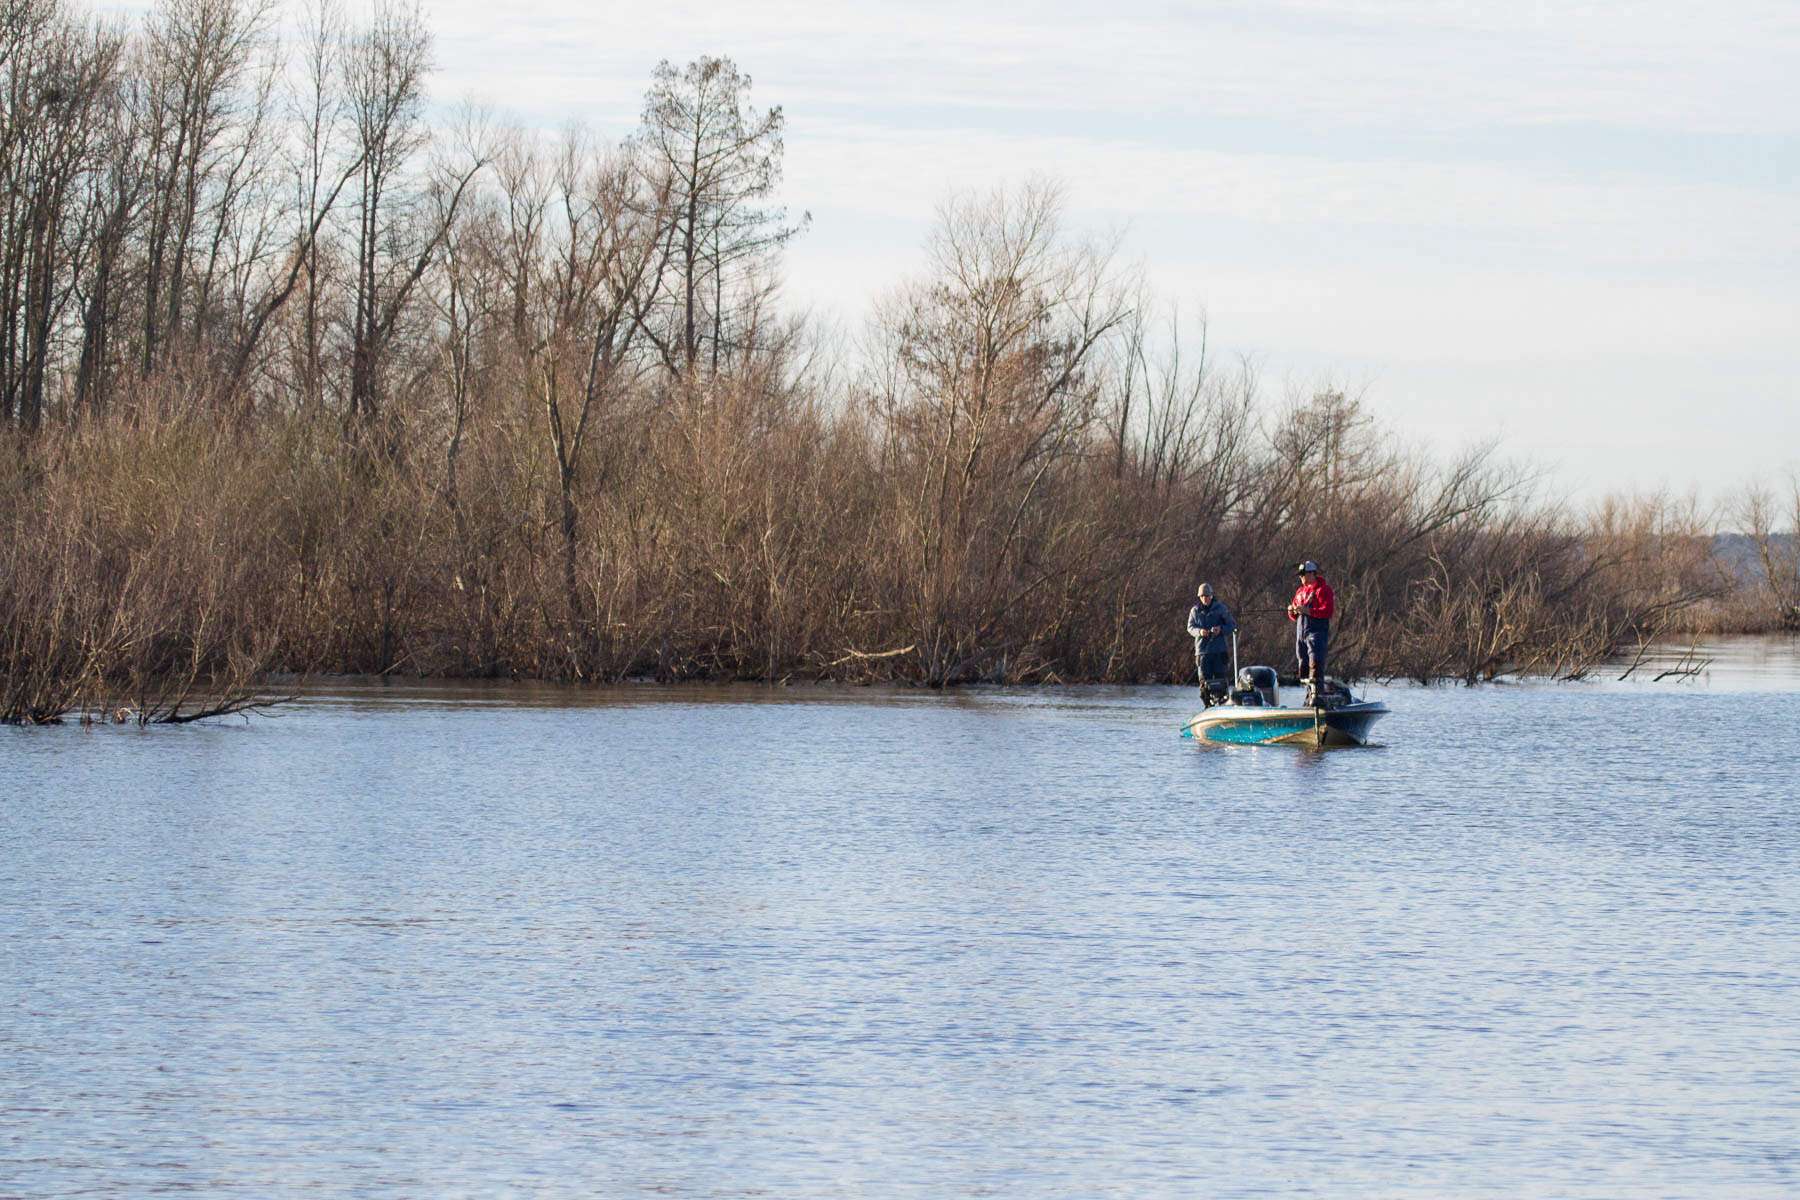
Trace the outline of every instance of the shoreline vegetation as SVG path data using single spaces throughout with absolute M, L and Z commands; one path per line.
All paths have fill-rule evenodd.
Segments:
M 780 305 L 781 250 L 808 222 L 778 205 L 785 113 L 751 104 L 751 79 L 722 57 L 655 68 L 634 134 L 613 144 L 577 130 L 546 138 L 480 112 L 427 105 L 432 39 L 416 9 L 379 5 L 365 22 L 326 4 L 294 12 L 250 0 L 162 0 L 137 24 L 98 18 L 62 0 L 0 0 L 0 721 L 115 719 L 176 723 L 267 703 L 271 679 L 319 673 L 610 682 L 631 679 L 957 683 L 1168 682 L 1193 677 L 1182 623 L 1196 583 L 1207 578 L 1244 621 L 1244 659 L 1287 663 L 1292 563 L 1318 558 L 1340 597 L 1333 663 L 1346 675 L 1475 681 L 1513 673 L 1577 679 L 1615 652 L 1685 633 L 1774 631 L 1800 615 L 1800 484 L 1747 486 L 1728 510 L 1663 496 L 1616 497 L 1578 511 L 1490 444 L 1445 457 L 1411 449 L 1356 396 L 1331 385 L 1272 394 L 1248 362 L 1227 359 L 1147 289 L 1116 244 L 1067 229 L 1057 187 L 1044 181 L 943 201 L 915 277 L 896 282 L 853 335 Z

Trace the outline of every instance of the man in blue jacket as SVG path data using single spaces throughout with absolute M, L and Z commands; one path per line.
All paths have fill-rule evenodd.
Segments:
M 1202 583 L 1198 590 L 1198 603 L 1191 609 L 1186 628 L 1194 639 L 1203 696 L 1207 704 L 1222 700 L 1229 694 L 1230 639 L 1237 629 L 1237 624 L 1227 606 L 1215 599 L 1210 583 Z

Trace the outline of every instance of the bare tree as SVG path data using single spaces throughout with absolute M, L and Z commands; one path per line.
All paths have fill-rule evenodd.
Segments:
M 1800 473 L 1788 477 L 1785 495 L 1760 482 L 1747 485 L 1736 501 L 1733 515 L 1753 548 L 1763 587 L 1766 591 L 1780 621 L 1789 628 L 1800 627 Z
M 114 29 L 72 18 L 53 2 L 13 3 L 0 20 L 0 196 L 0 415 L 35 429 L 43 419 L 62 323 L 74 297 L 88 246 L 89 199 L 112 108 L 123 39 Z
M 128 333 L 126 307 L 131 295 L 129 272 L 132 235 L 147 193 L 148 173 L 140 155 L 141 131 L 135 120 L 144 108 L 129 95 L 144 88 L 142 72 L 129 65 L 121 67 L 115 96 L 100 136 L 99 160 L 89 187 L 85 268 L 76 285 L 81 314 L 80 345 L 74 391 L 77 408 L 96 413 L 104 407 L 120 355 L 114 348 L 117 334 Z
M 300 309 L 288 342 L 293 367 L 284 383 L 304 408 L 322 408 L 326 384 L 325 355 L 336 263 L 331 251 L 332 218 L 346 190 L 366 163 L 368 148 L 346 130 L 346 97 L 339 87 L 349 33 L 341 10 L 333 0 L 321 0 L 308 12 L 303 34 L 300 71 L 291 86 L 288 102 L 294 134 L 290 140 L 288 214 L 292 224 L 284 262 L 268 277 L 259 296 L 246 302 L 243 327 L 228 375 L 227 391 L 241 387 L 272 323 L 299 291 Z
M 734 303 L 756 304 L 759 263 L 786 242 L 803 225 L 787 225 L 785 209 L 771 203 L 781 178 L 785 118 L 780 106 L 760 111 L 748 103 L 751 81 L 729 58 L 701 57 L 679 70 L 665 60 L 657 66 L 645 101 L 641 136 L 646 164 L 659 180 L 654 189 L 670 196 L 665 252 L 676 277 L 670 326 L 650 329 L 667 368 L 675 374 L 705 365 L 715 372 L 732 353 L 746 348 L 732 342 L 729 310 Z
M 937 684 L 961 678 L 982 652 L 1002 615 L 1049 579 L 1032 565 L 1024 543 L 1055 534 L 1042 520 L 1055 514 L 1039 502 L 1054 469 L 1078 454 L 1100 406 L 1101 347 L 1124 328 L 1133 289 L 1115 268 L 1110 247 L 1070 243 L 1060 232 L 1061 193 L 1052 185 L 1035 183 L 983 199 L 959 198 L 944 205 L 929 245 L 932 274 L 900 292 L 878 318 L 889 367 L 883 371 L 873 402 L 913 492 L 905 514 L 913 537 L 916 641 L 926 677 Z
M 355 138 L 356 178 L 353 305 L 350 327 L 350 377 L 348 418 L 354 423 L 371 424 L 379 417 L 389 341 L 454 221 L 467 190 L 488 163 L 486 147 L 471 141 L 430 163 L 424 173 L 413 172 L 414 160 L 431 145 L 430 131 L 423 121 L 424 82 L 431 63 L 431 37 L 418 9 L 385 4 L 377 8 L 370 24 L 352 38 L 344 64 L 348 108 Z
M 513 320 L 541 412 L 557 475 L 557 506 L 565 600 L 574 642 L 569 657 L 571 672 L 580 677 L 593 669 L 598 645 L 593 613 L 580 579 L 581 510 L 579 498 L 593 454 L 590 442 L 598 422 L 617 410 L 643 366 L 638 349 L 650 310 L 662 286 L 663 239 L 671 199 L 667 187 L 656 187 L 629 149 L 608 153 L 597 150 L 586 136 L 576 130 L 565 136 L 553 165 L 546 170 L 529 148 L 515 146 L 501 175 L 507 229 L 502 246 L 509 263 L 529 273 L 513 283 Z
M 273 0 L 162 0 L 149 19 L 145 33 L 143 111 L 138 120 L 142 158 L 148 175 L 143 248 L 139 367 L 146 375 L 166 362 L 172 348 L 201 349 L 211 327 L 235 327 L 242 313 L 223 319 L 209 311 L 223 256 L 235 253 L 238 293 L 249 284 L 241 273 L 263 250 L 256 191 L 264 180 L 274 90 L 279 66 L 271 28 L 274 19 Z

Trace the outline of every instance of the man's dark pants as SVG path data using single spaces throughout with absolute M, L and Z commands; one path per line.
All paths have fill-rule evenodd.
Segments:
M 1298 620 L 1296 630 L 1296 650 L 1299 677 L 1303 681 L 1315 676 L 1320 680 L 1324 679 L 1329 639 L 1329 621 L 1302 616 Z

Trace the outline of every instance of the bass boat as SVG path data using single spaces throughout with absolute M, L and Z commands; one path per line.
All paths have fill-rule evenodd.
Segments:
M 1238 671 L 1234 687 L 1191 719 L 1183 728 L 1183 736 L 1205 741 L 1234 744 L 1286 744 L 1322 748 L 1366 745 L 1375 722 L 1390 711 L 1384 703 L 1357 699 L 1343 683 L 1328 677 L 1320 688 L 1306 687 L 1303 705 L 1284 707 L 1277 672 L 1268 666 L 1251 666 Z

